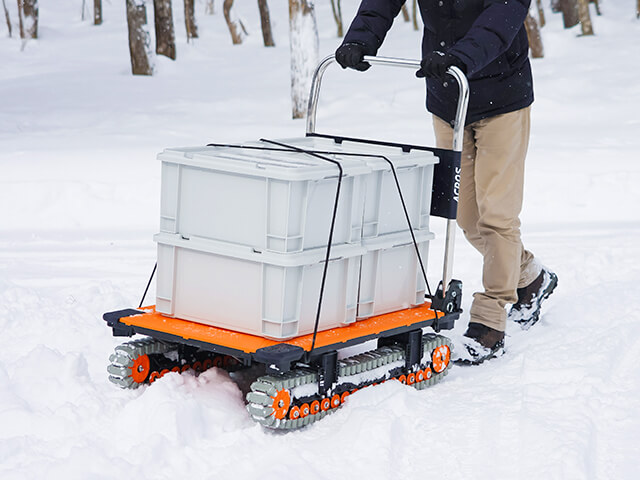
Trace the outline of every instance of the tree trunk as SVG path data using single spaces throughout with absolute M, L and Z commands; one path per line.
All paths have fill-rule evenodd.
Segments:
M 187 41 L 194 38 L 198 38 L 197 26 L 195 20 L 195 13 L 194 0 L 184 0 L 185 21 L 187 37 Z
M 273 38 L 270 20 L 270 15 L 267 0 L 258 0 L 259 11 L 260 11 L 261 26 L 263 37 L 264 46 L 269 47 L 276 46 Z
M 247 34 L 247 33 L 241 21 L 235 17 L 234 12 L 232 12 L 233 2 L 235 0 L 224 0 L 223 7 L 223 13 L 230 32 L 232 38 L 232 42 L 234 45 L 242 43 L 244 38 Z
M 542 0 L 536 0 L 537 11 L 538 13 L 539 27 L 541 28 L 545 26 L 546 25 L 546 21 L 544 11 L 542 4 Z
M 34 39 L 38 38 L 38 0 L 18 0 L 19 19 L 20 35 L 22 39 Z
M 601 14 L 601 12 L 599 6 L 599 0 L 590 0 L 590 3 L 594 3 L 597 16 L 600 16 Z M 639 0 L 639 4 L 640 4 L 640 0 Z
M 589 0 L 578 0 L 579 17 L 583 36 L 594 35 L 592 24 L 590 17 L 589 8 Z
M 403 18 L 405 22 L 410 22 L 411 20 L 411 18 L 408 10 L 406 4 L 403 4 L 402 8 L 401 12 L 402 11 Z
M 563 15 L 564 28 L 571 28 L 579 23 L 577 0 L 561 0 L 561 3 Z
M 333 15 L 337 25 L 337 36 L 340 38 L 344 36 L 344 32 L 342 16 L 341 7 L 341 0 L 331 0 Z
M 171 0 L 154 0 L 154 15 L 156 46 L 156 54 L 165 56 L 173 60 L 176 60 L 176 52 L 174 26 L 172 14 L 172 7 Z
M 6 6 L 5 1 L 6 0 L 3 0 L 3 5 L 6 21 L 8 29 L 9 37 L 12 37 L 12 27 L 9 12 Z
M 529 40 L 532 58 L 544 58 L 544 50 L 539 27 L 537 22 L 535 18 L 530 14 L 528 14 L 525 20 L 525 26 Z
M 311 79 L 318 62 L 319 42 L 317 24 L 313 0 L 289 0 L 290 47 L 291 57 L 292 118 L 304 118 L 307 111 L 308 96 Z
M 102 0 L 94 0 L 94 25 L 101 25 L 102 23 Z
M 126 0 L 128 30 L 129 38 L 129 43 L 132 71 L 133 75 L 153 75 L 153 67 L 151 59 L 150 37 L 147 26 L 147 20 L 145 0 Z
M 637 0 L 636 7 L 636 14 L 637 18 L 640 18 L 640 0 Z
M 417 0 L 413 0 L 412 16 L 413 26 L 415 31 L 419 30 L 418 19 L 418 9 Z
M 206 14 L 212 15 L 215 13 L 214 4 L 214 0 L 207 0 L 205 11 Z
M 553 13 L 557 13 L 562 11 L 562 0 L 551 0 L 551 9 Z

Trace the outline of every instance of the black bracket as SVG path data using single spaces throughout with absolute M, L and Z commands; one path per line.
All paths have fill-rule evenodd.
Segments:
M 318 390 L 320 395 L 325 395 L 337 381 L 338 377 L 338 356 L 337 351 L 332 351 L 321 356 L 318 374 Z
M 266 365 L 268 373 L 287 372 L 291 370 L 292 364 L 301 360 L 305 353 L 304 349 L 298 346 L 282 343 L 270 346 L 258 349 L 252 356 L 255 361 Z
M 131 316 L 139 315 L 144 313 L 143 311 L 132 309 L 121 310 L 103 314 L 103 318 L 107 323 L 107 325 L 112 328 L 114 337 L 131 337 L 136 333 L 133 327 L 121 323 L 120 319 Z
M 397 335 L 379 339 L 378 346 L 400 345 L 404 347 L 405 351 L 405 367 L 406 373 L 409 373 L 413 367 L 419 365 L 423 354 L 422 341 L 422 329 L 416 329 Z

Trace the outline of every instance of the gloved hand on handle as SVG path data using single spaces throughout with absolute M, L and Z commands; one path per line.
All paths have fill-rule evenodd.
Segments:
M 371 65 L 367 62 L 363 61 L 364 56 L 373 54 L 367 46 L 357 43 L 346 43 L 339 46 L 335 53 L 336 60 L 344 69 L 351 68 L 360 71 L 365 71 L 370 68 Z
M 434 51 L 424 57 L 421 63 L 421 68 L 416 73 L 416 77 L 421 78 L 425 77 L 433 79 L 445 80 L 447 69 L 452 66 L 458 67 L 466 74 L 466 66 L 462 60 L 451 54 L 445 53 L 438 51 Z

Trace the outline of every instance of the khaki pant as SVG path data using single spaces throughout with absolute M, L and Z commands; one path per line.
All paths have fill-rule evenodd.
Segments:
M 524 164 L 529 140 L 530 126 L 530 107 L 478 121 L 465 128 L 461 165 L 461 179 L 457 221 L 467 239 L 483 256 L 483 280 L 484 292 L 475 293 L 470 313 L 471 320 L 501 331 L 505 331 L 506 321 L 505 305 L 517 301 L 516 288 L 529 285 L 539 274 L 541 270 L 532 253 L 524 249 L 521 241 L 519 216 L 523 200 Z M 434 128 L 438 147 L 452 149 L 453 130 L 448 123 L 434 116 Z

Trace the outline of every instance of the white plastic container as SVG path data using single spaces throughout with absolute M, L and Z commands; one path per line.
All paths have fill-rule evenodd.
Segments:
M 371 173 L 366 176 L 366 190 L 363 214 L 362 238 L 366 239 L 398 232 L 408 231 L 407 222 L 389 161 L 393 164 L 411 223 L 415 230 L 429 230 L 429 224 L 434 165 L 440 161 L 431 151 L 419 150 L 403 151 L 401 147 L 365 143 L 346 140 L 339 144 L 330 138 L 309 137 L 281 140 L 280 142 L 308 150 L 316 150 L 342 153 L 344 159 L 357 160 L 371 168 Z
M 362 241 L 367 251 L 362 257 L 361 264 L 357 318 L 361 319 L 423 304 L 425 295 L 426 285 L 409 231 L 401 234 L 393 234 Z M 427 266 L 429 241 L 434 238 L 433 233 L 426 231 L 415 231 L 416 241 L 425 270 Z
M 210 147 L 167 149 L 158 156 L 162 163 L 162 194 L 160 231 L 164 233 L 178 233 L 191 238 L 200 238 L 248 246 L 260 251 L 287 252 L 291 253 L 326 246 L 332 217 L 339 170 L 337 166 L 329 162 L 296 152 L 280 152 Z M 334 244 L 359 243 L 361 238 L 366 176 L 372 171 L 365 163 L 352 159 L 338 158 L 343 170 L 342 182 L 333 240 Z
M 179 235 L 162 233 L 153 237 L 158 245 L 158 258 L 156 310 L 163 314 L 227 329 L 279 340 L 283 340 L 313 332 L 326 250 L 322 248 L 294 254 L 267 252 L 259 253 L 248 247 L 193 238 L 186 240 Z M 333 247 L 328 270 L 319 329 L 324 330 L 350 324 L 356 320 L 360 259 L 365 250 L 361 247 L 347 244 Z

